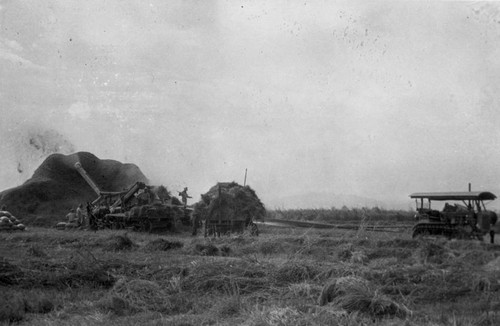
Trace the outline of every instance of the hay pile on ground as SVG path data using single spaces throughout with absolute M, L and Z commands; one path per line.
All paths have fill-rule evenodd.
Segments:
M 484 266 L 484 270 L 491 272 L 500 272 L 500 257 L 495 258 L 497 259 L 492 260 Z
M 115 251 L 130 250 L 138 246 L 129 238 L 127 234 L 120 234 L 118 235 L 113 235 L 106 239 L 103 245 L 103 249 L 109 251 Z
M 42 261 L 31 261 L 29 264 L 29 270 L 25 272 L 24 276 L 19 284 L 26 288 L 55 288 L 59 289 L 92 287 L 93 288 L 108 288 L 114 285 L 116 278 L 109 272 L 115 267 L 105 262 L 85 260 L 78 261 L 73 258 L 68 260 L 56 262 L 52 262 L 48 260 Z
M 376 289 L 366 280 L 361 278 L 348 276 L 336 279 L 325 285 L 319 298 L 319 305 L 325 305 L 331 302 L 349 312 L 360 312 L 368 314 L 375 317 L 392 316 L 405 317 L 411 313 L 410 310 L 403 305 L 397 303 L 386 296 Z
M 199 262 L 190 270 L 187 276 L 182 281 L 182 289 L 186 291 L 193 291 L 197 293 L 215 292 L 222 293 L 233 293 L 236 291 L 241 294 L 246 294 L 269 288 L 270 284 L 270 280 L 268 276 L 269 272 L 272 268 L 271 266 L 262 264 L 256 264 L 246 260 L 238 259 L 225 259 L 223 260 L 218 260 Z
M 446 266 L 439 266 L 431 264 L 400 265 L 398 264 L 388 267 L 386 266 L 377 270 L 368 269 L 362 272 L 363 277 L 371 282 L 381 285 L 381 290 L 384 294 L 397 296 L 400 295 L 411 295 L 412 301 L 416 303 L 427 303 L 448 302 L 467 295 L 481 287 L 479 283 L 486 281 L 486 277 L 477 272 L 477 268 L 456 260 L 453 265 Z
M 205 256 L 217 256 L 219 253 L 219 249 L 218 247 L 214 245 L 209 243 L 210 244 L 195 244 L 194 248 L 193 249 L 193 253 L 198 254 Z
M 169 311 L 171 307 L 169 302 L 167 293 L 155 282 L 147 280 L 139 279 L 128 280 L 126 279 L 120 279 L 110 291 L 111 299 L 113 307 L 120 306 L 124 309 L 130 309 L 140 311 Z
M 234 182 L 229 183 L 219 183 L 213 187 L 206 193 L 201 196 L 201 200 L 194 205 L 193 217 L 198 221 L 209 219 L 211 220 L 218 219 L 242 219 L 251 221 L 253 219 L 260 220 L 264 219 L 266 212 L 265 208 L 253 189 L 248 186 L 242 186 Z
M 109 272 L 117 267 L 109 261 L 98 261 L 92 256 L 88 257 L 82 254 L 73 256 L 68 259 L 63 259 L 57 260 L 44 257 L 39 257 L 35 260 L 28 259 L 17 265 L 10 262 L 4 259 L 0 260 L 0 286 L 19 286 L 26 289 L 43 288 L 54 288 L 61 289 L 91 287 L 92 288 L 107 288 L 112 286 L 115 282 L 115 277 Z
M 1 260 L 0 261 L 0 285 L 11 285 L 18 284 L 20 280 L 23 276 L 23 272 L 21 271 L 19 267 L 12 264 L 8 261 L 4 259 L 3 259 Z
M 298 283 L 312 279 L 320 273 L 311 263 L 297 260 L 291 260 L 286 262 L 273 271 L 271 273 L 272 278 L 276 284 L 281 285 L 296 283 Z
M 30 290 L 19 292 L 10 288 L 4 288 L 0 293 L 0 323 L 4 324 L 9 324 L 23 320 L 26 316 L 26 313 L 39 314 L 45 314 L 50 312 L 56 308 L 52 298 L 42 292 L 34 290 Z
M 451 258 L 452 259 L 454 258 L 452 253 L 447 247 L 445 242 L 441 240 L 430 242 L 425 242 L 419 247 L 415 253 L 417 257 L 416 258 L 425 264 L 429 263 L 433 263 L 440 264 Z
M 182 242 L 176 241 L 169 241 L 165 239 L 161 238 L 159 238 L 152 241 L 148 242 L 144 248 L 145 250 L 150 251 L 165 251 L 178 248 L 182 248 L 184 244 Z
M 24 302 L 22 298 L 18 296 L 7 298 L 3 293 L 0 296 L 0 322 L 5 322 L 8 324 L 20 321 L 24 318 L 25 312 L 25 306 Z

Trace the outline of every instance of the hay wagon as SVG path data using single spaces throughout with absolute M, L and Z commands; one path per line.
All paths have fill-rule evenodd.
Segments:
M 193 234 L 196 234 L 196 228 L 202 224 L 204 236 L 219 236 L 234 233 L 242 233 L 247 230 L 253 235 L 258 235 L 258 229 L 253 220 L 263 219 L 265 214 L 265 208 L 253 190 L 248 186 L 241 186 L 234 182 L 229 183 L 219 183 L 202 196 L 202 200 L 195 205 L 193 215 Z

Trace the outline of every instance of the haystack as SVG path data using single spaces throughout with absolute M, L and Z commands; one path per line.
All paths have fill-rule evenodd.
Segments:
M 253 189 L 248 186 L 242 186 L 233 181 L 229 183 L 218 183 L 214 186 L 206 193 L 201 196 L 201 200 L 194 205 L 194 209 L 193 216 L 197 221 L 221 219 L 228 220 L 263 220 L 265 216 L 266 212 L 265 208 Z
M 133 184 L 138 181 L 148 184 L 149 180 L 135 164 L 127 163 L 106 159 L 101 159 L 88 152 L 79 152 L 67 155 L 57 153 L 48 156 L 25 183 L 17 187 L 11 188 L 0 192 L 0 207 L 6 205 L 12 214 L 23 217 L 25 224 L 36 223 L 40 226 L 46 226 L 53 225 L 53 217 L 58 216 L 65 216 L 68 210 L 88 201 L 93 201 L 97 196 L 93 189 L 92 189 L 73 166 L 78 161 L 102 191 L 117 192 L 127 189 Z
M 411 314 L 411 311 L 403 305 L 380 293 L 380 290 L 373 287 L 367 280 L 361 278 L 350 276 L 336 279 L 326 284 L 323 289 L 318 301 L 319 305 L 325 305 L 331 302 L 349 312 L 355 312 L 357 311 L 368 314 L 374 317 L 392 316 L 405 317 Z

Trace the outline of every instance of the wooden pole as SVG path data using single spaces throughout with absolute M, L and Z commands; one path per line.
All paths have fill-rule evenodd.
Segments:
M 471 182 L 470 184 L 469 182 L 468 187 L 469 192 L 471 192 Z M 469 200 L 469 210 L 472 206 L 471 205 L 471 200 Z
M 245 186 L 246 186 L 247 174 L 247 167 L 245 170 L 244 185 Z

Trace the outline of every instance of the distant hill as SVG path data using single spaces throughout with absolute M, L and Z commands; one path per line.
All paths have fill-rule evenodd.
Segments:
M 70 208 L 74 208 L 80 203 L 85 203 L 98 197 L 74 167 L 75 163 L 79 161 L 90 176 L 102 191 L 122 191 L 138 181 L 148 183 L 148 180 L 135 164 L 126 164 L 113 160 L 102 160 L 87 152 L 78 152 L 69 155 L 53 154 L 46 158 L 43 162 L 35 171 L 32 177 L 20 186 L 5 190 L 0 193 L 0 206 L 5 205 L 10 212 L 21 218 L 29 216 L 44 220 L 51 218 L 63 219 Z
M 309 192 L 304 194 L 273 198 L 266 200 L 266 205 L 268 209 L 283 209 L 318 208 L 316 209 L 325 208 L 333 208 L 331 207 L 341 208 L 344 206 L 351 208 L 372 207 L 386 207 L 385 203 L 377 200 L 360 196 L 326 193 Z

